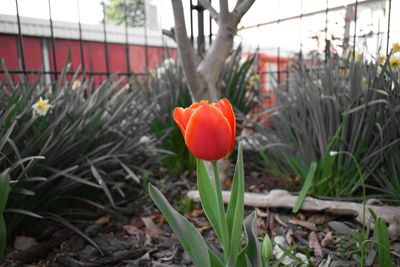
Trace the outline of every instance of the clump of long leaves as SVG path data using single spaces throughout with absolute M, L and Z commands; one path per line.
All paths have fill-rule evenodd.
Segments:
M 399 117 L 400 89 L 398 72 L 391 69 L 387 61 L 383 63 L 354 62 L 350 59 L 335 58 L 310 68 L 303 61 L 295 64 L 289 90 L 275 88 L 276 106 L 265 111 L 270 114 L 268 119 L 271 126 L 261 123 L 255 124 L 256 136 L 256 143 L 266 161 L 274 171 L 295 174 L 306 178 L 313 163 L 313 179 L 309 189 L 314 193 L 326 196 L 349 196 L 358 191 L 363 181 L 367 179 L 367 186 L 383 193 L 386 197 L 399 199 L 399 158 L 394 151 L 398 151 L 400 136 Z M 334 157 L 330 156 L 330 151 L 344 151 L 348 153 Z M 348 154 L 356 158 L 362 168 L 359 172 L 354 161 Z
M 184 76 L 182 67 L 178 60 L 167 58 L 163 64 L 156 69 L 146 83 L 137 80 L 136 85 L 142 88 L 144 87 L 148 88 L 149 96 L 156 101 L 157 116 L 152 125 L 152 133 L 161 138 L 168 134 L 168 138 L 164 138 L 159 148 L 172 152 L 174 154 L 165 156 L 163 161 L 170 171 L 178 173 L 188 170 L 193 172 L 196 167 L 196 163 L 195 159 L 188 151 L 179 129 L 176 125 L 172 117 L 173 111 L 175 107 L 189 107 L 193 102 L 187 85 Z M 256 74 L 255 56 L 251 56 L 244 59 L 242 57 L 242 48 L 238 47 L 226 62 L 220 77 L 221 96 L 229 99 L 236 111 L 245 114 L 252 110 L 258 105 L 259 83 L 250 81 Z
M 142 138 L 149 135 L 150 124 L 154 116 L 152 105 L 137 91 L 121 90 L 121 79 L 114 82 L 112 77 L 103 81 L 101 85 L 94 89 L 91 81 L 82 82 L 80 88 L 73 88 L 72 83 L 66 80 L 66 67 L 56 85 L 46 85 L 43 76 L 37 83 L 31 84 L 22 75 L 20 84 L 16 84 L 10 79 L 0 84 L 1 101 L 0 106 L 0 169 L 7 169 L 10 177 L 11 189 L 5 212 L 5 217 L 9 233 L 15 230 L 25 218 L 20 214 L 41 217 L 45 212 L 68 208 L 71 202 L 68 198 L 74 197 L 87 200 L 100 198 L 106 196 L 111 206 L 116 206 L 115 196 L 124 195 L 124 188 L 137 187 L 140 180 L 141 167 L 151 157 L 152 162 L 157 161 L 155 143 Z M 47 99 L 52 106 L 45 116 L 34 114 L 32 107 L 40 97 Z M 71 81 L 78 80 L 76 73 Z

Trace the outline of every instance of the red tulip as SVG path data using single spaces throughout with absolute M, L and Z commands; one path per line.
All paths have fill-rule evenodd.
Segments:
M 224 98 L 218 102 L 209 104 L 207 101 L 194 102 L 190 107 L 184 109 L 179 107 L 175 108 L 173 116 L 184 137 L 186 145 L 191 153 L 197 158 L 209 161 L 214 161 L 225 157 L 233 148 L 235 142 L 236 132 L 236 119 L 230 102 Z

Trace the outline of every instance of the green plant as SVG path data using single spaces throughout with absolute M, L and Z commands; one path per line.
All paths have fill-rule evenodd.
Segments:
M 396 73 L 390 70 L 387 62 L 384 64 L 348 61 L 344 59 L 334 58 L 326 63 L 309 68 L 302 62 L 293 65 L 294 74 L 287 91 L 278 88 L 274 90 L 276 97 L 276 106 L 264 111 L 270 113 L 268 120 L 271 126 L 260 123 L 252 122 L 254 126 L 257 149 L 265 150 L 262 157 L 271 165 L 274 171 L 295 174 L 305 178 L 313 161 L 317 164 L 310 191 L 319 195 L 340 197 L 349 196 L 357 192 L 361 188 L 360 174 L 365 178 L 368 188 L 381 191 L 387 197 L 396 198 L 393 189 L 397 190 L 397 181 L 393 181 L 387 176 L 394 172 L 387 168 L 386 153 L 394 150 L 400 140 L 398 116 L 399 110 L 395 108 L 400 99 L 398 77 Z M 346 151 L 355 156 L 360 164 L 361 172 L 359 172 L 350 158 L 342 156 L 333 158 L 329 156 L 329 151 Z M 393 157 L 392 161 L 396 162 L 397 158 Z M 341 71 L 343 64 L 345 72 Z M 398 167 L 391 168 L 397 171 Z M 382 179 L 383 174 L 387 179 Z
M 238 157 L 233 180 L 231 197 L 226 212 L 223 204 L 220 181 L 216 161 L 212 161 L 212 165 L 214 176 L 214 182 L 210 179 L 203 161 L 197 158 L 197 173 L 198 185 L 202 206 L 220 242 L 223 249 L 223 254 L 210 245 L 206 243 L 196 228 L 181 215 L 175 211 L 161 192 L 154 185 L 149 184 L 149 192 L 151 197 L 158 207 L 163 213 L 172 229 L 176 234 L 185 250 L 191 257 L 197 266 L 266 266 L 272 252 L 266 252 L 271 246 L 263 248 L 263 254 L 261 251 L 261 245 L 258 240 L 257 233 L 256 217 L 254 212 L 243 221 L 244 181 L 244 176 L 242 150 L 241 144 L 239 147 Z M 247 244 L 242 250 L 240 247 L 240 242 L 242 223 L 243 223 L 247 239 Z
M 68 81 L 65 68 L 55 87 L 48 84 L 42 79 L 32 85 L 26 81 L 16 85 L 9 79 L 0 85 L 1 100 L 0 105 L 0 131 L 2 138 L 0 148 L 1 152 L 0 165 L 3 169 L 10 168 L 11 188 L 5 216 L 8 232 L 12 232 L 24 223 L 30 223 L 21 214 L 39 217 L 47 211 L 54 212 L 71 207 L 71 198 L 76 197 L 93 200 L 106 196 L 111 207 L 116 207 L 115 197 L 124 196 L 124 191 L 138 186 L 140 182 L 140 175 L 150 159 L 157 163 L 159 151 L 156 147 L 157 139 L 151 138 L 150 125 L 154 117 L 154 106 L 139 90 L 121 90 L 121 80 L 113 81 L 114 77 L 105 80 L 95 89 L 92 82 L 82 80 L 81 85 L 72 87 L 73 81 L 78 79 L 76 74 Z M 32 107 L 40 98 L 47 100 L 51 106 L 45 114 L 35 113 Z M 142 137 L 148 137 L 146 142 Z
M 7 169 L 0 174 L 0 261 L 4 260 L 3 259 L 6 242 L 6 226 L 3 215 L 4 210 L 7 202 L 10 189 L 10 178 Z

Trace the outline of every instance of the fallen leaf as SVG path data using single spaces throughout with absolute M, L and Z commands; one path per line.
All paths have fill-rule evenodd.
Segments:
M 196 209 L 191 212 L 191 217 L 197 217 L 204 214 L 204 210 L 202 209 Z
M 332 221 L 328 223 L 329 227 L 335 232 L 341 234 L 349 235 L 350 233 L 354 231 L 355 230 L 351 228 L 345 224 L 341 222 L 336 221 Z
M 309 247 L 314 249 L 314 253 L 316 257 L 323 257 L 323 254 L 322 249 L 317 236 L 316 234 L 317 233 L 313 231 L 309 234 L 308 241 Z
M 304 238 L 308 236 L 308 232 L 303 230 L 295 230 L 294 233 L 295 236 L 300 236 Z
M 96 220 L 95 224 L 106 224 L 110 222 L 110 216 L 106 216 L 102 217 L 97 220 Z
M 272 236 L 276 236 L 277 235 L 277 231 L 276 230 L 278 226 L 278 224 L 276 222 L 275 216 L 271 214 L 270 214 L 268 222 L 268 227 Z
M 136 218 L 136 219 L 131 221 L 130 224 L 131 225 L 135 226 L 135 227 L 139 228 L 139 229 L 144 227 L 144 224 L 141 218 Z
M 151 217 L 143 217 L 141 218 L 146 228 L 145 232 L 152 238 L 155 238 L 165 234 L 166 233 L 155 224 L 154 223 Z
M 287 241 L 290 246 L 293 241 L 293 230 L 291 228 L 287 231 L 286 236 L 286 241 Z
M 315 214 L 311 216 L 310 216 L 307 221 L 320 225 L 318 224 L 324 224 L 326 222 L 327 218 L 325 215 Z
M 317 231 L 317 228 L 315 224 L 314 223 L 302 220 L 290 219 L 288 222 L 295 225 L 299 225 L 312 231 Z
M 333 234 L 334 233 L 331 232 L 327 233 L 321 242 L 322 247 L 326 247 L 330 245 L 330 244 L 333 240 Z
M 15 239 L 14 244 L 14 248 L 22 251 L 32 247 L 38 244 L 36 240 L 34 238 L 25 236 L 17 236 Z
M 266 218 L 268 217 L 268 213 L 264 212 L 260 209 L 256 207 L 255 210 L 258 217 L 262 218 Z
M 130 235 L 135 235 L 140 231 L 136 226 L 132 225 L 123 225 L 122 228 Z

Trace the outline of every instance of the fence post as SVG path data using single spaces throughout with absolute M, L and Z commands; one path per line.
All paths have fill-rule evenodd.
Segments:
M 387 36 L 387 40 L 386 53 L 388 56 L 389 52 L 389 48 L 390 34 L 390 29 L 391 13 L 391 0 L 389 0 L 389 4 L 388 19 L 388 25 Z
M 106 7 L 104 1 L 105 0 L 102 0 L 103 12 L 103 28 L 104 42 L 105 56 L 106 70 L 107 76 L 108 78 L 110 74 L 109 70 L 109 66 L 108 49 L 107 37 L 106 22 Z
M 77 7 L 78 19 L 79 35 L 80 53 L 82 68 L 83 71 L 85 69 L 84 54 L 83 42 L 82 33 L 81 19 L 80 12 L 80 0 L 77 0 Z
M 55 41 L 53 24 L 51 6 L 51 0 L 48 0 L 49 15 L 50 27 L 51 36 L 52 52 L 53 67 L 55 75 L 55 80 L 57 80 L 58 79 L 57 66 L 56 52 L 56 48 Z
M 15 0 L 17 15 L 18 33 L 17 41 L 18 43 L 18 52 L 19 50 L 18 56 L 22 57 L 21 58 L 21 61 L 22 69 L 24 76 L 26 73 L 26 69 L 24 53 L 23 38 L 21 28 L 20 16 L 19 13 L 18 0 Z M 18 64 L 20 68 L 21 68 L 20 64 Z

